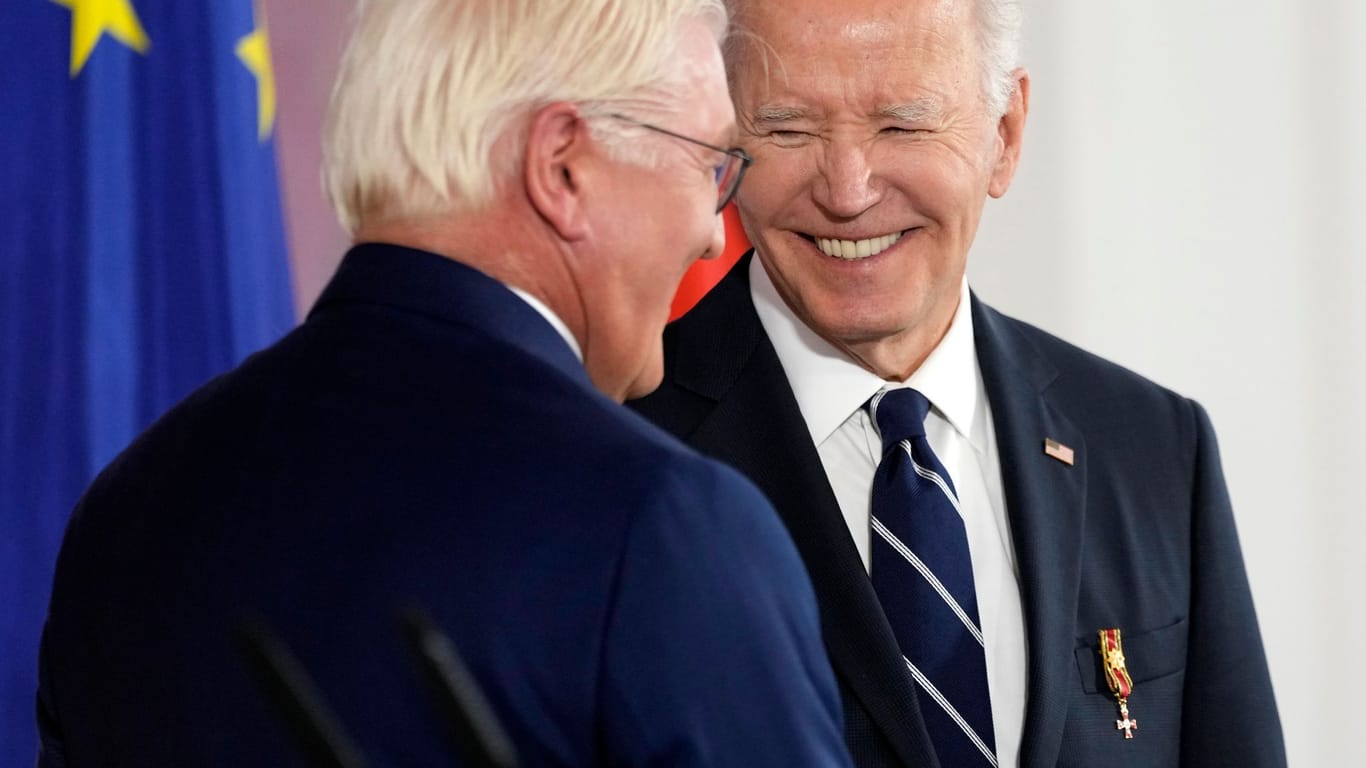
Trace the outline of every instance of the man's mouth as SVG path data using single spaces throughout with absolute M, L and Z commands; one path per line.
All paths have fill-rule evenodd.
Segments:
M 905 234 L 904 230 L 870 238 L 857 240 L 849 240 L 817 237 L 808 235 L 803 236 L 812 242 L 826 255 L 845 260 L 855 260 L 867 258 L 879 254 L 892 246 Z

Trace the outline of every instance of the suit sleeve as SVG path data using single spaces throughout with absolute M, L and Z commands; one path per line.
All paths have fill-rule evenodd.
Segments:
M 698 461 L 680 469 L 669 470 L 654 504 L 635 518 L 627 538 L 604 643 L 604 682 L 600 694 L 607 765 L 647 766 L 847 766 L 850 762 L 842 740 L 842 716 L 835 682 L 822 645 L 813 591 L 793 545 L 763 496 L 738 474 L 711 463 Z
M 1193 403 L 1196 431 L 1196 451 L 1192 527 L 1191 621 L 1184 696 L 1181 751 L 1183 766 L 1205 768 L 1220 766 L 1286 766 L 1283 736 L 1213 429 L 1205 411 Z

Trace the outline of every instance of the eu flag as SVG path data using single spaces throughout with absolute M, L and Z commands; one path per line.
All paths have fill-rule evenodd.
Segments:
M 5 0 L 0 15 L 0 317 L 0 767 L 32 765 L 35 753 L 34 700 L 37 650 L 58 545 L 69 510 L 94 474 L 160 413 L 205 380 L 282 335 L 294 322 L 272 143 L 275 97 L 264 18 L 249 0 Z

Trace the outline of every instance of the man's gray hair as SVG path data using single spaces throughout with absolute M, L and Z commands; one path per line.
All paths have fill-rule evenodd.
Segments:
M 689 74 L 680 70 L 676 52 L 688 21 L 700 21 L 721 41 L 726 33 L 727 15 L 720 0 L 361 0 L 330 102 L 324 138 L 325 187 L 344 227 L 354 234 L 363 222 L 423 217 L 479 209 L 490 201 L 499 182 L 515 173 L 522 161 L 522 137 L 533 111 L 556 100 L 576 103 L 586 117 L 643 109 L 666 109 L 677 100 L 677 82 Z
M 1015 82 L 1011 74 L 1020 64 L 1023 15 L 1019 0 L 967 0 L 973 4 L 973 13 L 976 24 L 976 38 L 982 58 L 982 92 L 987 108 L 995 118 L 1003 115 L 1014 90 Z M 729 77 L 735 76 L 729 68 L 741 46 L 757 46 L 761 49 L 768 49 L 767 43 L 743 29 L 737 29 L 727 38 L 725 51 Z M 731 19 L 741 20 L 746 4 L 765 0 L 725 0 Z M 769 65 L 768 57 L 763 57 L 764 67 Z M 781 0 L 766 0 L 772 2 L 781 4 Z
M 1023 21 L 1023 14 L 1018 0 L 974 0 L 978 34 L 978 40 L 983 62 L 983 86 L 987 105 L 992 115 L 998 117 L 1004 114 L 1016 84 L 1010 73 L 1020 65 L 1020 55 Z

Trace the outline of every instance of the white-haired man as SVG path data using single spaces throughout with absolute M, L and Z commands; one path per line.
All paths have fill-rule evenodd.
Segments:
M 656 386 L 662 375 L 661 332 L 676 283 L 690 263 L 723 247 L 719 209 L 735 190 L 748 158 L 730 146 L 736 131 L 718 46 L 727 18 L 716 0 L 374 0 L 362 4 L 334 93 L 326 140 L 328 190 L 357 242 L 300 329 L 190 397 L 138 439 L 93 484 L 73 515 L 59 563 L 42 651 L 39 702 L 42 765 L 289 765 L 292 738 L 309 745 L 349 743 L 377 765 L 448 763 L 449 714 L 430 706 L 395 620 L 398 609 L 417 603 L 456 644 L 524 765 L 846 765 L 837 691 L 820 643 L 816 606 L 798 555 L 762 495 L 732 470 L 696 454 L 619 404 Z M 323 737 L 276 712 L 233 645 L 245 625 L 257 639 L 263 626 L 291 648 L 335 713 Z
M 964 269 L 986 198 L 1004 195 L 1017 165 L 1028 104 L 1029 78 L 1017 65 L 1019 10 L 1012 0 L 752 0 L 730 3 L 737 27 L 725 54 L 742 137 L 755 165 L 736 202 L 755 250 L 696 309 L 666 332 L 666 383 L 637 406 L 657 423 L 747 473 L 769 495 L 797 542 L 817 592 L 828 649 L 845 704 L 846 740 L 859 766 L 1275 766 L 1285 761 L 1277 713 L 1211 426 L 1199 405 L 989 308 L 969 294 Z

